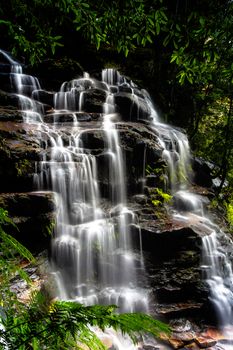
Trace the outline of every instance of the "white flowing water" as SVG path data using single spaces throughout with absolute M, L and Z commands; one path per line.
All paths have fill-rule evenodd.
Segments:
M 137 226 L 137 217 L 127 206 L 127 200 L 125 164 L 117 128 L 118 115 L 115 114 L 115 94 L 122 90 L 131 93 L 132 107 L 136 105 L 137 120 L 139 120 L 142 99 L 150 111 L 151 128 L 157 136 L 163 151 L 163 158 L 167 165 L 167 187 L 176 199 L 175 218 L 200 221 L 207 233 L 203 238 L 203 258 L 202 267 L 206 281 L 210 288 L 210 297 L 217 310 L 220 325 L 224 327 L 233 323 L 232 309 L 233 305 L 232 285 L 233 279 L 231 265 L 218 237 L 225 235 L 205 217 L 202 198 L 188 191 L 189 183 L 192 177 L 190 161 L 190 152 L 187 137 L 182 131 L 160 122 L 157 114 L 146 91 L 138 91 L 137 86 L 112 69 L 107 69 L 102 72 L 102 81 L 98 82 L 85 73 L 83 77 L 62 84 L 60 91 L 54 95 L 54 108 L 57 113 L 70 112 L 74 114 L 74 121 L 67 129 L 56 124 L 46 124 L 43 120 L 43 109 L 32 97 L 40 88 L 38 81 L 33 77 L 22 74 L 22 67 L 1 49 L 0 52 L 11 65 L 12 85 L 19 97 L 21 108 L 24 112 L 25 122 L 37 124 L 37 132 L 45 148 L 43 159 L 37 166 L 35 181 L 38 190 L 50 188 L 54 191 L 58 206 L 55 234 L 52 244 L 53 272 L 58 288 L 59 298 L 67 300 L 74 300 L 89 305 L 97 303 L 118 305 L 120 312 L 149 311 L 149 290 L 140 247 L 135 248 L 131 239 L 130 226 Z M 108 177 L 109 187 L 109 209 L 102 209 L 98 179 L 98 167 L 96 158 L 89 149 L 83 148 L 83 141 L 89 129 L 82 126 L 77 122 L 75 113 L 85 110 L 85 95 L 88 90 L 99 85 L 106 94 L 106 99 L 102 109 L 103 121 L 96 131 L 100 132 L 105 145 L 104 153 L 109 171 Z M 126 339 L 121 340 L 118 336 L 113 336 L 115 349 L 126 350 L 137 349 Z M 140 236 L 140 227 L 137 228 Z

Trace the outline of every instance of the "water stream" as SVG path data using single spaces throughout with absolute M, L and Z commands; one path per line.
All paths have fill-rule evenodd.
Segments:
M 137 241 L 141 243 L 140 230 L 137 215 L 127 207 L 126 168 L 117 126 L 119 119 L 115 103 L 116 93 L 127 92 L 131 94 L 132 103 L 129 114 L 135 115 L 139 122 L 143 111 L 149 111 L 145 119 L 157 137 L 163 152 L 162 156 L 167 165 L 167 176 L 166 187 L 176 199 L 172 212 L 175 218 L 189 220 L 190 212 L 205 228 L 207 233 L 203 238 L 203 259 L 202 263 L 203 275 L 210 288 L 210 297 L 217 311 L 220 325 L 224 327 L 233 323 L 233 278 L 231 264 L 221 245 L 220 238 L 225 235 L 205 216 L 203 198 L 193 193 L 189 189 L 192 178 L 190 149 L 186 135 L 180 130 L 160 122 L 158 116 L 146 91 L 138 89 L 134 83 L 129 81 L 113 69 L 104 69 L 99 80 L 93 79 L 86 73 L 80 78 L 62 84 L 60 91 L 54 94 L 54 122 L 46 123 L 43 119 L 44 111 L 39 99 L 41 88 L 37 79 L 22 73 L 22 67 L 7 54 L 0 50 L 11 66 L 11 80 L 13 92 L 18 95 L 25 122 L 36 124 L 37 134 L 44 148 L 43 158 L 37 165 L 35 176 L 35 187 L 39 190 L 53 189 L 58 207 L 55 234 L 52 244 L 52 261 L 51 268 L 58 287 L 58 296 L 64 300 L 73 300 L 89 305 L 98 303 L 118 305 L 120 312 L 130 312 L 139 311 L 150 313 L 150 290 L 144 265 L 141 247 L 135 246 L 132 240 L 131 227 L 137 227 L 138 236 Z M 102 205 L 101 189 L 98 182 L 99 170 L 96 157 L 84 144 L 90 130 L 99 134 L 104 144 L 104 156 L 108 182 L 108 208 Z M 87 126 L 78 121 L 91 90 L 100 88 L 105 99 L 102 104 L 101 121 Z M 133 345 L 116 337 L 114 343 L 117 350 L 137 349 Z M 72 117 L 67 126 L 59 123 L 59 118 L 64 115 Z

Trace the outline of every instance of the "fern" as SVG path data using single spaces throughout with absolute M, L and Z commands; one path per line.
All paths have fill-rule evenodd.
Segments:
M 14 238 L 10 235 L 5 232 L 3 228 L 4 225 L 10 225 L 17 229 L 17 227 L 13 222 L 8 215 L 8 212 L 2 208 L 0 208 L 0 234 L 1 244 L 3 249 L 2 250 L 3 254 L 8 255 L 10 254 L 13 257 L 17 254 L 31 262 L 35 260 L 32 254 L 21 244 Z
M 33 296 L 30 304 L 24 311 L 15 317 L 15 315 L 9 315 L 4 322 L 5 331 L 0 335 L 9 346 L 9 350 L 25 350 L 32 346 L 32 349 L 48 349 L 52 350 L 73 348 L 71 349 L 81 349 L 81 345 L 85 344 L 93 350 L 104 350 L 105 348 L 101 341 L 97 337 L 93 329 L 97 327 L 103 331 L 107 328 L 111 327 L 115 330 L 129 335 L 134 343 L 138 342 L 138 337 L 146 332 L 158 337 L 160 336 L 161 332 L 169 332 L 168 326 L 154 319 L 148 315 L 137 313 L 115 314 L 116 306 L 102 306 L 98 305 L 90 306 L 84 306 L 78 303 L 72 302 L 57 301 L 49 302 L 43 294 L 38 293 Z
M 34 262 L 35 260 L 31 253 L 21 244 L 14 238 L 10 235 L 5 232 L 4 228 L 7 224 L 17 229 L 16 225 L 13 222 L 8 215 L 8 212 L 2 208 L 0 208 L 0 273 L 0 280 L 1 284 L 0 293 L 0 303 L 3 308 L 17 307 L 21 304 L 17 301 L 15 294 L 11 292 L 10 287 L 12 278 L 18 275 L 27 282 L 30 283 L 30 279 L 28 275 L 24 270 L 20 268 L 20 262 L 22 258 L 26 259 L 30 262 Z

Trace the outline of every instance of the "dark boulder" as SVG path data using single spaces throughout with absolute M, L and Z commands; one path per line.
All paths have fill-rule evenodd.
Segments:
M 13 121 L 18 121 L 22 122 L 24 117 L 24 113 L 13 107 L 9 106 L 4 106 L 6 107 L 0 108 L 0 121 L 6 122 Z
M 40 146 L 40 141 L 33 134 L 33 126 L 28 127 L 27 124 L 8 121 L 9 122 L 0 122 L 0 188 L 1 192 L 16 191 L 18 192 L 23 191 L 30 191 L 34 188 L 33 179 L 35 171 L 35 163 L 40 160 L 42 150 Z
M 52 123 L 56 124 L 63 123 L 69 123 L 84 122 L 88 122 L 92 120 L 92 118 L 89 114 L 85 113 L 72 113 L 64 111 L 65 112 L 55 113 L 51 113 L 44 116 L 43 120 L 47 123 Z
M 56 204 L 53 193 L 47 192 L 31 192 L 29 193 L 6 193 L 0 195 L 0 206 L 8 211 L 9 215 L 16 227 L 9 225 L 4 228 L 6 232 L 13 235 L 17 240 L 23 244 L 35 254 L 48 248 L 55 221 Z
M 54 107 L 54 99 L 55 93 L 43 90 L 34 90 L 32 94 L 32 98 L 33 98 L 38 101 L 44 104 L 48 105 L 52 107 Z
M 92 89 L 85 90 L 83 94 L 84 94 L 84 98 L 83 107 L 82 109 L 86 112 L 101 113 L 103 113 L 103 103 L 105 103 L 107 94 L 105 90 L 103 90 L 95 88 L 90 88 Z
M 30 110 L 33 111 L 33 110 L 38 111 L 42 114 L 51 109 L 51 106 L 47 105 L 35 100 L 32 100 L 25 96 L 24 97 L 17 94 L 5 92 L 5 91 L 0 90 L 0 105 L 12 109 L 12 107 L 16 108 L 20 110 Z M 21 112 L 24 113 L 23 111 Z
M 213 183 L 212 180 L 211 172 L 212 170 L 208 164 L 209 163 L 200 158 L 195 157 L 192 161 L 192 165 L 194 173 L 194 180 L 193 178 L 194 183 L 200 186 L 211 188 Z

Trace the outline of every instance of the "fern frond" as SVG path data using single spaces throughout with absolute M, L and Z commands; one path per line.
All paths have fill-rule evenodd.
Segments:
M 158 338 L 162 332 L 169 332 L 169 327 L 161 322 L 153 319 L 151 316 L 139 313 L 115 314 L 116 305 L 106 306 L 95 305 L 93 306 L 84 306 L 80 303 L 61 301 L 48 302 L 41 293 L 37 293 L 32 298 L 31 304 L 15 318 L 11 317 L 7 317 L 4 324 L 6 330 L 3 336 L 4 340 L 10 345 L 9 350 L 25 350 L 29 344 L 36 344 L 34 350 L 41 348 L 53 350 L 62 349 L 82 349 L 81 344 L 86 345 L 93 350 L 105 350 L 105 347 L 97 336 L 93 329 L 97 327 L 104 331 L 107 327 L 116 330 L 129 335 L 133 342 L 137 342 L 139 336 L 148 333 Z
M 17 227 L 12 220 L 8 215 L 8 211 L 0 207 L 0 225 L 4 225 L 9 224 L 13 226 L 17 229 Z
M 35 260 L 33 256 L 28 250 L 26 247 L 25 247 L 14 238 L 10 235 L 3 231 L 1 227 L 0 229 L 0 237 L 5 245 L 5 248 L 8 249 L 14 250 L 16 252 L 21 255 L 21 257 L 25 258 L 29 261 L 32 262 L 36 261 Z

